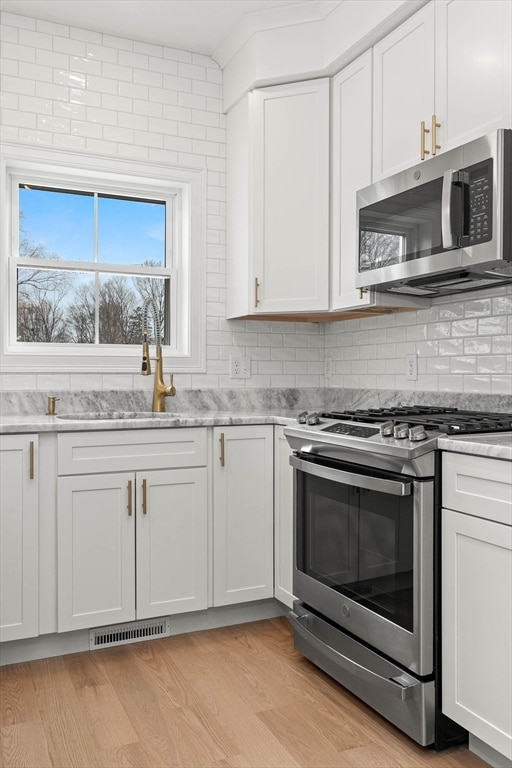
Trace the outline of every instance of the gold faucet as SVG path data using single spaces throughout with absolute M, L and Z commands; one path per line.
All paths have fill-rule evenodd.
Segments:
M 141 375 L 151 375 L 151 363 L 149 353 L 147 322 L 148 309 L 150 306 L 152 310 L 155 339 L 155 369 L 152 408 L 152 412 L 165 412 L 165 397 L 176 395 L 176 390 L 173 384 L 173 374 L 170 375 L 170 385 L 166 385 L 163 379 L 163 366 L 160 327 L 158 321 L 156 307 L 153 297 L 146 297 L 143 306 L 143 335 Z

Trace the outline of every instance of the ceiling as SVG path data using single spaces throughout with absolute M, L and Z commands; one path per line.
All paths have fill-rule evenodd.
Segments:
M 254 18 L 255 14 L 265 15 L 315 4 L 307 0 L 105 0 L 0 0 L 0 10 L 100 32 L 119 37 L 181 49 L 211 56 L 239 26 Z

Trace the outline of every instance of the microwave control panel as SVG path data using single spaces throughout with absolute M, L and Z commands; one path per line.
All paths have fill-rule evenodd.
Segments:
M 491 159 L 470 167 L 466 169 L 469 179 L 469 245 L 475 245 L 491 241 L 492 237 L 493 178 L 493 161 Z

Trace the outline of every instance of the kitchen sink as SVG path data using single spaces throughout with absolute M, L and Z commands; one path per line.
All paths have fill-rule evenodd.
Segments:
M 65 420 L 76 421 L 116 420 L 138 420 L 157 418 L 177 418 L 179 414 L 166 412 L 134 411 L 98 411 L 94 412 L 70 413 L 57 415 L 57 418 Z

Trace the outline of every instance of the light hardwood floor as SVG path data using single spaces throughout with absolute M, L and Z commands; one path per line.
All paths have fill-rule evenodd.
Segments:
M 438 753 L 421 748 L 295 652 L 287 619 L 281 618 L 96 651 L 0 667 L 0 768 L 76 768 L 128 766 L 135 768 L 295 768 L 299 766 L 315 768 L 484 768 L 486 764 L 464 748 Z

